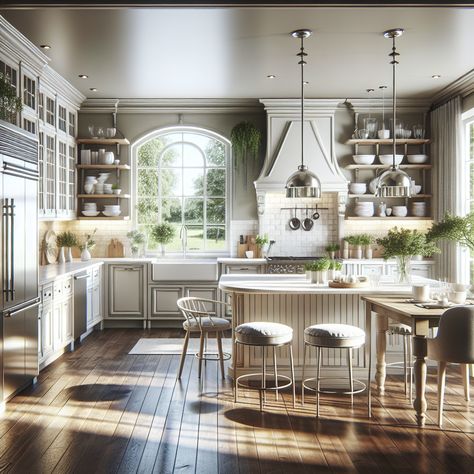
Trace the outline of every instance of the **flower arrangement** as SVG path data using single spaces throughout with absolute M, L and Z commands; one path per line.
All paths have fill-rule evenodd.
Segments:
M 132 230 L 127 233 L 127 238 L 129 239 L 130 243 L 131 251 L 134 256 L 138 254 L 139 249 L 141 245 L 145 244 L 145 242 L 146 238 L 144 233 L 137 230 Z
M 83 242 L 79 244 L 79 248 L 82 252 L 85 249 L 91 250 L 95 247 L 96 241 L 95 243 L 94 237 L 98 229 L 96 227 L 92 233 L 85 233 L 84 236 L 84 240 Z

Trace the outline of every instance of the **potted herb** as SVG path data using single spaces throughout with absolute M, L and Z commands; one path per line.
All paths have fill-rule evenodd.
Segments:
M 342 268 L 343 267 L 342 263 L 336 260 L 332 260 L 329 262 L 328 275 L 328 280 L 332 281 L 335 280 L 339 279 L 341 274 Z
M 129 239 L 130 243 L 131 252 L 133 257 L 138 257 L 139 255 L 139 251 L 140 247 L 144 245 L 146 240 L 145 235 L 144 233 L 137 230 L 132 230 L 127 233 L 127 238 Z
M 311 266 L 311 282 L 318 284 L 325 284 L 328 279 L 327 273 L 330 265 L 330 261 L 326 258 L 322 258 L 313 262 Z
M 330 259 L 334 260 L 334 259 L 336 256 L 336 251 L 337 253 L 340 249 L 340 245 L 336 243 L 330 243 L 332 244 L 328 244 L 325 248 L 325 250 L 328 254 Z
M 269 239 L 267 234 L 263 235 L 257 235 L 255 239 L 255 244 L 257 245 L 258 251 L 257 258 L 259 257 L 263 257 L 263 259 L 266 255 L 266 253 L 263 249 L 264 246 L 268 243 Z
M 113 194 L 118 195 L 122 194 L 121 193 L 121 189 L 120 186 L 116 183 L 112 185 L 112 188 Z
M 439 250 L 435 243 L 428 239 L 426 234 L 416 230 L 412 230 L 394 227 L 393 229 L 390 229 L 386 237 L 377 239 L 376 242 L 383 247 L 383 259 L 396 258 L 398 266 L 399 283 L 409 283 L 410 279 L 410 262 L 413 255 L 431 256 L 435 253 L 439 253 Z
M 359 237 L 361 244 L 364 248 L 365 252 L 365 258 L 367 259 L 371 259 L 372 257 L 372 249 L 371 244 L 372 244 L 374 240 L 372 236 L 368 234 L 361 234 Z
M 0 73 L 0 119 L 7 121 L 11 123 L 16 124 L 16 119 L 17 115 L 22 109 L 22 102 L 21 98 L 17 96 L 15 88 L 11 84 L 9 76 L 2 73 Z
M 81 250 L 81 261 L 87 261 L 91 259 L 90 249 L 91 251 L 95 246 L 95 242 L 93 239 L 97 231 L 96 227 L 93 232 L 90 234 L 85 233 L 85 239 L 83 243 L 79 245 L 79 249 Z
M 76 235 L 69 231 L 65 231 L 58 234 L 56 238 L 56 245 L 60 248 L 59 257 L 59 263 L 70 262 L 72 261 L 72 247 L 76 247 L 78 245 L 78 241 Z
M 176 232 L 175 228 L 171 224 L 167 222 L 163 222 L 158 224 L 153 227 L 151 231 L 151 235 L 154 240 L 161 245 L 161 254 L 164 258 L 165 252 L 165 245 L 171 242 L 175 236 Z
M 361 259 L 362 257 L 362 246 L 365 241 L 364 239 L 364 235 L 360 235 L 351 235 L 344 238 L 345 241 L 354 248 L 355 246 L 355 257 L 353 258 Z
M 305 274 L 307 279 L 311 281 L 312 279 L 312 268 L 313 262 L 308 262 L 310 263 L 305 263 L 304 266 Z
M 245 189 L 247 186 L 248 166 L 251 158 L 254 162 L 257 159 L 261 141 L 261 134 L 260 130 L 256 128 L 254 124 L 248 121 L 244 121 L 237 124 L 232 130 L 230 135 L 233 150 L 234 162 L 234 166 L 237 167 L 240 163 L 244 169 L 244 181 Z

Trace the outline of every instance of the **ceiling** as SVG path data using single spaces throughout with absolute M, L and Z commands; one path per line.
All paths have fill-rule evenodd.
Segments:
M 366 89 L 391 84 L 391 69 L 388 56 L 392 43 L 380 34 L 388 28 L 403 27 L 406 33 L 396 41 L 400 55 L 398 90 L 400 97 L 428 98 L 474 67 L 474 9 L 470 8 L 393 7 L 325 8 L 281 8 L 271 7 L 249 8 L 182 8 L 100 9 L 36 9 L 0 10 L 1 14 L 36 45 L 48 43 L 52 48 L 45 53 L 51 58 L 51 66 L 88 97 L 113 98 L 278 98 L 299 96 L 299 69 L 297 63 L 299 41 L 288 35 L 293 29 L 310 28 L 315 32 L 305 43 L 308 65 L 305 69 L 307 81 L 306 96 L 317 98 L 367 98 Z M 89 79 L 79 79 L 78 74 L 87 74 Z M 432 74 L 442 74 L 440 79 L 432 79 Z M 276 75 L 276 79 L 267 79 L 268 74 Z M 94 86 L 98 92 L 89 91 Z

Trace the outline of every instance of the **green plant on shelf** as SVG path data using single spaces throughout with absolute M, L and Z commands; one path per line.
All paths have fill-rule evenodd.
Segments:
M 308 263 L 304 264 L 305 271 L 315 271 L 313 272 L 322 271 L 327 271 L 330 267 L 331 262 L 329 259 L 325 258 L 321 258 L 321 259 Z
M 329 263 L 329 270 L 341 271 L 343 267 L 343 264 L 340 262 L 336 260 L 331 260 Z
M 70 248 L 79 246 L 78 245 L 78 241 L 77 236 L 73 233 L 69 231 L 65 231 L 60 233 L 59 233 L 56 238 L 56 243 L 58 247 L 65 247 Z

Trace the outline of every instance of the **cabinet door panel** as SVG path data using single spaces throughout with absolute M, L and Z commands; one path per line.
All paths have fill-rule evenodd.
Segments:
M 42 309 L 41 318 L 41 348 L 40 350 L 42 359 L 44 359 L 53 352 L 53 325 L 52 316 L 53 318 L 52 305 L 50 304 L 48 305 L 43 305 Z
M 144 299 L 143 295 L 144 283 L 144 266 L 119 266 L 111 265 L 109 271 L 109 315 L 114 316 L 135 317 L 139 318 L 144 316 Z
M 87 304 L 86 315 L 87 327 L 90 328 L 88 327 L 92 324 L 93 318 L 93 288 L 88 288 L 87 291 Z
M 62 336 L 63 346 L 67 344 L 72 341 L 73 335 L 72 327 L 73 325 L 72 316 L 73 318 L 72 307 L 72 299 L 66 299 L 62 304 Z
M 217 298 L 217 287 L 185 287 L 185 296 L 190 297 L 194 297 L 207 299 L 216 300 Z M 206 304 L 206 308 L 210 311 L 216 312 L 217 308 L 215 304 Z
M 165 318 L 180 319 L 183 317 L 177 307 L 177 300 L 183 296 L 183 287 L 151 287 L 151 318 Z
M 94 323 L 101 319 L 102 315 L 101 302 L 101 297 L 100 286 L 98 283 L 92 290 L 92 319 Z
M 225 273 L 228 274 L 249 274 L 262 273 L 262 266 L 260 265 L 226 265 L 225 268 Z
M 52 343 L 53 351 L 59 350 L 62 346 L 63 337 L 62 322 L 62 313 L 63 309 L 62 303 L 53 303 L 52 326 Z

